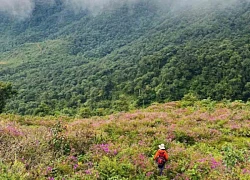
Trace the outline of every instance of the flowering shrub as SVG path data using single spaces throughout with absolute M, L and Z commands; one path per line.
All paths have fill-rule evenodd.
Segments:
M 42 118 L 25 116 L 9 115 L 0 115 L 0 179 L 39 179 L 46 180 L 79 179 L 89 180 L 102 179 L 161 179 L 158 175 L 158 170 L 153 158 L 159 144 L 164 143 L 169 154 L 169 158 L 164 169 L 162 179 L 173 179 L 177 180 L 188 179 L 250 179 L 250 145 L 249 138 L 250 126 L 249 120 L 250 116 L 249 105 L 241 102 L 216 102 L 209 99 L 200 101 L 191 95 L 186 97 L 180 102 L 173 102 L 162 104 L 154 104 L 146 109 L 125 113 L 119 113 L 108 116 L 75 120 L 64 116 L 58 120 L 54 117 L 46 117 Z
M 69 154 L 71 149 L 68 141 L 66 137 L 64 136 L 63 131 L 65 130 L 63 126 L 60 121 L 58 123 L 54 125 L 54 127 L 50 129 L 51 135 L 51 140 L 50 138 L 49 143 L 51 147 L 54 151 L 56 153 L 65 154 Z

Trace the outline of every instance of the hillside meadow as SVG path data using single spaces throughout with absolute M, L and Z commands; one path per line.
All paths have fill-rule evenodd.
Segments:
M 0 118 L 0 179 L 16 180 L 20 179 L 58 180 L 80 180 L 107 179 L 111 180 L 130 179 L 167 179 L 184 180 L 215 179 L 246 180 L 250 178 L 250 104 L 237 101 L 231 102 L 227 101 L 216 102 L 209 99 L 198 101 L 191 98 L 185 98 L 181 101 L 171 102 L 163 104 L 154 104 L 147 108 L 129 112 L 123 112 L 101 117 L 94 117 L 86 119 L 63 117 L 37 117 L 2 114 Z M 165 144 L 170 157 L 162 177 L 158 177 L 158 170 L 153 160 L 153 156 L 161 143 Z

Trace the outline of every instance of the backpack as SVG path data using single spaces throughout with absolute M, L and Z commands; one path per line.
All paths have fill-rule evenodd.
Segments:
M 160 152 L 158 157 L 157 157 L 156 161 L 158 165 L 164 165 L 166 161 L 164 154 L 166 152 Z

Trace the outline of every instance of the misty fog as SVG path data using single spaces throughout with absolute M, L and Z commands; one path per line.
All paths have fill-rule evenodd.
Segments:
M 85 10 L 87 9 L 94 13 L 105 11 L 105 9 L 115 8 L 119 7 L 125 3 L 130 4 L 136 3 L 142 1 L 153 1 L 149 0 L 61 0 L 65 7 L 77 12 L 78 11 Z M 16 17 L 21 18 L 26 18 L 31 15 L 36 3 L 43 3 L 44 5 L 51 6 L 55 0 L 0 0 L 0 12 Z M 159 7 L 171 7 L 172 10 L 182 10 L 183 8 L 190 7 L 194 8 L 197 7 L 206 7 L 211 6 L 222 7 L 233 6 L 237 3 L 244 1 L 250 1 L 250 0 L 173 0 L 154 0 L 153 2 Z

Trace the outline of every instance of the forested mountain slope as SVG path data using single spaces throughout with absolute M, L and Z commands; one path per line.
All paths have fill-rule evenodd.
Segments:
M 248 100 L 250 93 L 250 46 L 249 42 L 250 32 L 250 4 L 248 0 L 234 1 L 230 5 L 218 0 L 208 5 L 193 3 L 188 4 L 167 3 L 161 4 L 144 0 L 140 0 L 122 4 L 115 8 L 111 7 L 107 9 L 96 12 L 89 9 L 75 11 L 71 8 L 65 6 L 64 1 L 58 0 L 49 5 L 36 2 L 32 14 L 24 19 L 19 19 L 2 12 L 0 22 L 0 81 L 10 81 L 18 91 L 18 95 L 7 104 L 6 111 L 15 113 L 41 115 L 62 113 L 71 115 L 78 114 L 83 116 L 100 115 L 114 111 L 123 111 L 139 106 L 145 106 L 153 102 L 161 102 L 180 99 L 186 94 L 191 93 L 196 94 L 198 98 L 211 98 L 217 100 L 228 99 Z

